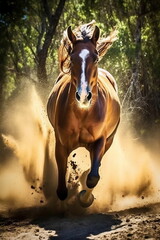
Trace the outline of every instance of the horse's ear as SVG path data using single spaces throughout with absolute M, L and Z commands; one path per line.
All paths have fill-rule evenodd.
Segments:
M 76 37 L 73 33 L 71 29 L 71 26 L 69 26 L 67 30 L 67 34 L 69 39 L 72 43 L 73 45 L 76 41 Z
M 100 34 L 100 31 L 98 27 L 96 25 L 95 27 L 95 31 L 94 29 L 93 35 L 91 39 L 91 41 L 92 41 L 95 46 L 96 44 Z

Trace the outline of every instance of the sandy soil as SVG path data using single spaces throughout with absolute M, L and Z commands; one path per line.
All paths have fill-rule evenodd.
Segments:
M 105 213 L 90 214 L 82 213 L 78 215 L 70 215 L 67 213 L 60 213 L 52 215 L 49 209 L 45 207 L 40 208 L 20 209 L 13 213 L 12 212 L 12 217 L 8 218 L 5 216 L 1 215 L 0 222 L 0 240 L 17 239 L 25 239 L 29 240 L 44 239 L 44 240 L 49 239 L 73 240 L 84 239 L 96 239 L 94 240 L 103 239 L 116 239 L 135 239 L 140 240 L 145 239 L 160 240 L 160 204 L 155 204 L 146 207 L 140 208 L 136 208 L 123 211 L 119 212 Z

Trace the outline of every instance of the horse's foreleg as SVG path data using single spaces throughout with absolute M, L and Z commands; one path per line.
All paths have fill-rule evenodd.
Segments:
M 105 139 L 103 138 L 101 138 L 99 139 L 93 143 L 90 149 L 91 163 L 91 170 L 87 177 L 87 179 L 86 183 L 88 188 L 94 188 L 97 184 L 100 178 L 99 173 L 99 168 L 101 160 L 105 151 Z
M 66 185 L 66 176 L 67 164 L 67 160 L 68 156 L 67 151 L 61 144 L 59 141 L 56 141 L 56 147 L 55 151 L 56 159 L 58 170 L 58 181 L 57 194 L 60 200 L 65 200 L 67 198 L 68 192 Z

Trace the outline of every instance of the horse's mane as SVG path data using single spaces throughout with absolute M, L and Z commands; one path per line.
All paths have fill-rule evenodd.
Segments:
M 68 38 L 67 33 L 67 29 L 63 34 L 62 41 L 61 39 L 61 44 L 59 49 L 59 53 L 58 53 L 60 65 L 60 70 L 65 73 L 69 73 L 70 71 L 70 54 L 72 50 L 72 44 Z M 76 36 L 76 40 L 79 41 L 84 41 L 92 38 L 93 33 L 95 29 L 95 24 L 96 22 L 94 20 L 89 23 L 82 25 L 81 25 L 73 30 L 74 35 Z M 117 39 L 116 34 L 117 36 L 117 30 L 113 30 L 107 38 L 99 38 L 99 40 L 97 42 L 96 48 L 99 56 L 99 60 L 103 59 L 102 58 L 110 47 L 111 47 L 112 43 Z

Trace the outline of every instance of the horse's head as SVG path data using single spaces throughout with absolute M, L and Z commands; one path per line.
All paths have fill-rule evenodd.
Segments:
M 98 53 L 96 49 L 96 44 L 99 37 L 99 28 L 96 26 L 94 31 L 92 37 L 90 38 L 82 32 L 82 36 L 84 34 L 83 40 L 76 40 L 76 36 L 74 34 L 71 29 L 71 27 L 69 27 L 67 31 L 68 37 L 72 44 L 72 50 L 70 54 L 71 66 L 71 79 L 72 83 L 75 87 L 75 96 L 81 108 L 87 108 L 90 106 L 92 98 L 93 92 L 93 90 L 96 85 L 97 81 L 98 69 L 97 65 L 98 61 Z

